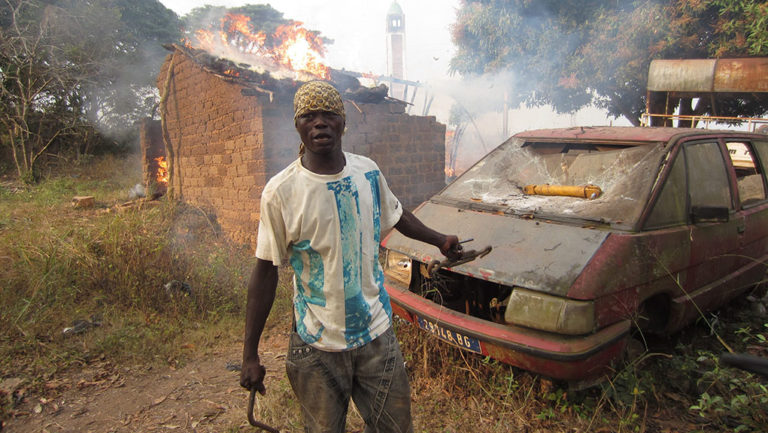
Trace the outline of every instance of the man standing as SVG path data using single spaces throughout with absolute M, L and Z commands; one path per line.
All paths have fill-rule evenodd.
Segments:
M 388 187 L 376 164 L 370 159 L 343 151 L 341 140 L 345 127 L 344 106 L 339 92 L 327 82 L 315 81 L 301 86 L 294 97 L 294 121 L 301 140 L 300 157 L 268 182 L 261 197 L 261 216 L 256 249 L 257 262 L 249 283 L 241 386 L 264 393 L 264 368 L 259 362 L 258 343 L 274 299 L 278 279 L 277 266 L 289 261 L 294 271 L 294 331 L 291 336 L 286 364 L 287 375 L 302 409 L 306 432 L 343 432 L 350 398 L 354 401 L 366 423 L 366 432 L 412 432 L 409 385 L 400 349 L 392 328 L 390 300 L 383 286 L 383 276 L 378 257 L 381 235 L 394 227 L 405 235 L 436 246 L 446 256 L 457 259 L 461 254 L 457 236 L 442 234 L 428 228 L 410 212 L 404 209 Z

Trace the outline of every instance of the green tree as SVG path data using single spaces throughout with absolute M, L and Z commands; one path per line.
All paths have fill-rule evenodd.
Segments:
M 7 7 L 3 20 L 4 25 L 0 30 L 0 76 L 2 83 L 0 90 L 0 123 L 3 127 L 1 142 L 9 148 L 19 177 L 28 182 L 34 180 L 34 169 L 37 161 L 58 137 L 73 131 L 77 116 L 68 108 L 68 90 L 79 85 L 75 65 L 66 61 L 61 50 L 54 44 L 48 20 L 54 13 L 50 5 L 45 7 L 34 7 L 29 2 L 4 0 Z
M 658 42 L 657 47 L 660 58 L 707 58 L 761 56 L 768 56 L 768 4 L 761 2 L 738 0 L 725 0 L 693 1 L 672 1 L 665 5 L 663 12 L 666 38 Z M 764 115 L 768 109 L 768 94 L 755 94 L 747 96 L 714 95 L 716 111 L 712 106 L 712 98 L 700 98 L 694 107 L 692 98 L 683 98 L 678 101 L 680 114 L 715 114 L 719 116 L 744 117 L 756 117 Z M 691 126 L 690 122 L 681 126 Z
M 116 0 L 115 5 L 119 11 L 124 34 L 129 34 L 135 48 L 144 46 L 149 43 L 160 44 L 178 41 L 181 36 L 181 21 L 175 13 L 156 0 Z
M 570 112 L 591 104 L 605 109 L 614 117 L 622 116 L 637 125 L 645 104 L 645 89 L 650 61 L 657 58 L 699 58 L 748 55 L 757 56 L 768 55 L 768 7 L 765 3 L 741 0 L 620 0 L 609 2 L 592 1 L 468 0 L 463 2 L 453 29 L 453 39 L 459 49 L 451 64 L 452 71 L 467 75 L 511 71 L 515 78 L 510 84 L 511 103 L 524 102 L 530 105 L 550 104 L 559 112 Z M 733 99 L 722 104 L 745 115 L 767 110 L 764 102 Z
M 135 130 L 135 121 L 149 114 L 156 98 L 154 80 L 164 56 L 160 43 L 180 39 L 178 17 L 155 0 L 0 0 L 3 4 L 0 15 L 0 101 L 0 142 L 8 148 L 19 175 L 26 180 L 34 179 L 35 167 L 40 158 L 55 148 L 88 154 L 96 144 L 105 143 L 104 131 Z
M 615 118 L 622 116 L 637 126 L 644 110 L 648 70 L 651 60 L 663 57 L 664 45 L 668 38 L 668 29 L 671 25 L 665 15 L 665 7 L 654 0 L 629 4 L 623 8 L 598 8 L 594 16 L 594 24 L 585 26 L 586 31 L 579 47 L 569 59 L 567 66 L 563 72 L 569 76 L 568 85 L 589 89 L 592 96 L 591 103 L 605 110 Z M 670 51 L 677 51 L 680 57 L 701 57 L 696 55 L 682 56 L 677 47 Z
M 136 121 L 151 114 L 158 99 L 155 80 L 167 52 L 161 45 L 181 40 L 181 22 L 174 12 L 166 8 L 156 0 L 64 0 L 59 2 L 68 11 L 67 18 L 59 25 L 60 40 L 67 48 L 69 55 L 75 57 L 75 62 L 87 69 L 87 81 L 77 91 L 83 115 L 102 132 L 118 138 L 136 133 Z M 88 153 L 87 147 L 82 151 Z
M 752 56 L 763 56 L 768 55 L 768 3 L 759 1 L 737 0 L 713 0 L 713 5 L 719 11 L 715 26 L 716 36 L 708 49 L 717 57 L 745 53 Z

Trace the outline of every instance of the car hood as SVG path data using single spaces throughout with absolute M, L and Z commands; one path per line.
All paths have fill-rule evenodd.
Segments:
M 523 287 L 556 295 L 564 296 L 609 234 L 606 230 L 585 228 L 578 225 L 551 222 L 496 213 L 462 209 L 432 202 L 425 202 L 413 213 L 426 225 L 442 233 L 457 235 L 461 240 L 473 238 L 475 240 L 463 244 L 464 250 L 480 250 L 489 245 L 494 249 L 487 255 L 465 264 L 454 267 L 453 271 L 466 275 L 506 285 Z M 383 243 L 386 248 L 403 253 L 426 264 L 434 259 L 441 260 L 445 259 L 435 247 L 406 237 L 393 230 Z

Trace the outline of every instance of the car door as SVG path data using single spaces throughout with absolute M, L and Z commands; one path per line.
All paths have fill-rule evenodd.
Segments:
M 740 238 L 744 224 L 742 215 L 735 212 L 734 200 L 731 185 L 731 174 L 728 168 L 722 146 L 717 139 L 689 141 L 682 146 L 685 154 L 689 204 L 688 209 L 691 249 L 688 268 L 688 277 L 683 288 L 690 296 L 703 295 L 710 290 L 709 286 L 737 271 L 739 262 Z
M 735 183 L 725 145 L 716 138 L 684 142 L 683 149 L 685 155 L 688 192 L 688 228 L 690 240 L 690 252 L 687 277 L 683 286 L 685 293 L 673 299 L 672 308 L 681 324 L 691 320 L 704 311 L 714 308 L 722 304 L 740 276 L 739 270 L 742 261 L 740 257 L 741 247 L 741 237 L 744 230 L 744 217 L 736 208 L 736 200 L 733 187 Z
M 737 203 L 737 214 L 741 223 L 737 228 L 739 232 L 740 250 L 739 254 L 742 284 L 747 286 L 765 275 L 766 259 L 768 252 L 768 197 L 766 185 L 765 167 L 768 162 L 768 140 L 754 140 L 727 138 L 723 140 L 729 153 L 732 172 L 736 180 Z
M 743 256 L 744 249 L 750 242 L 745 241 L 745 234 L 760 231 L 756 226 L 764 214 L 750 207 L 761 207 L 745 197 L 761 197 L 765 204 L 765 181 L 757 179 L 749 180 L 759 186 L 747 192 L 747 185 L 742 185 L 743 205 L 733 167 L 725 142 L 714 137 L 707 139 L 696 138 L 678 144 L 679 150 L 671 161 L 666 180 L 644 225 L 646 232 L 655 234 L 653 244 L 663 246 L 666 250 L 658 249 L 653 253 L 664 259 L 661 264 L 676 282 L 673 287 L 666 285 L 667 294 L 671 299 L 669 319 L 665 327 L 668 331 L 675 330 L 694 319 L 704 311 L 721 305 L 745 281 L 744 264 L 752 260 Z M 768 144 L 764 149 L 768 159 Z M 752 245 L 752 249 L 759 250 L 758 246 Z

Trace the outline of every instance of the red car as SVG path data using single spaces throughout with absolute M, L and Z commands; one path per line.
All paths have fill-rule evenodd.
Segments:
M 610 372 L 612 362 L 621 356 L 631 333 L 638 331 L 665 334 L 679 329 L 708 310 L 715 308 L 764 279 L 768 249 L 768 206 L 765 171 L 768 166 L 768 135 L 727 131 L 672 128 L 578 127 L 522 132 L 510 138 L 414 212 L 423 221 L 438 230 L 474 240 L 464 244 L 465 251 L 492 248 L 489 254 L 463 264 L 446 263 L 436 272 L 428 267 L 433 260 L 444 259 L 434 247 L 407 238 L 394 231 L 386 239 L 385 283 L 395 313 L 449 344 L 557 379 L 579 382 L 595 380 Z

